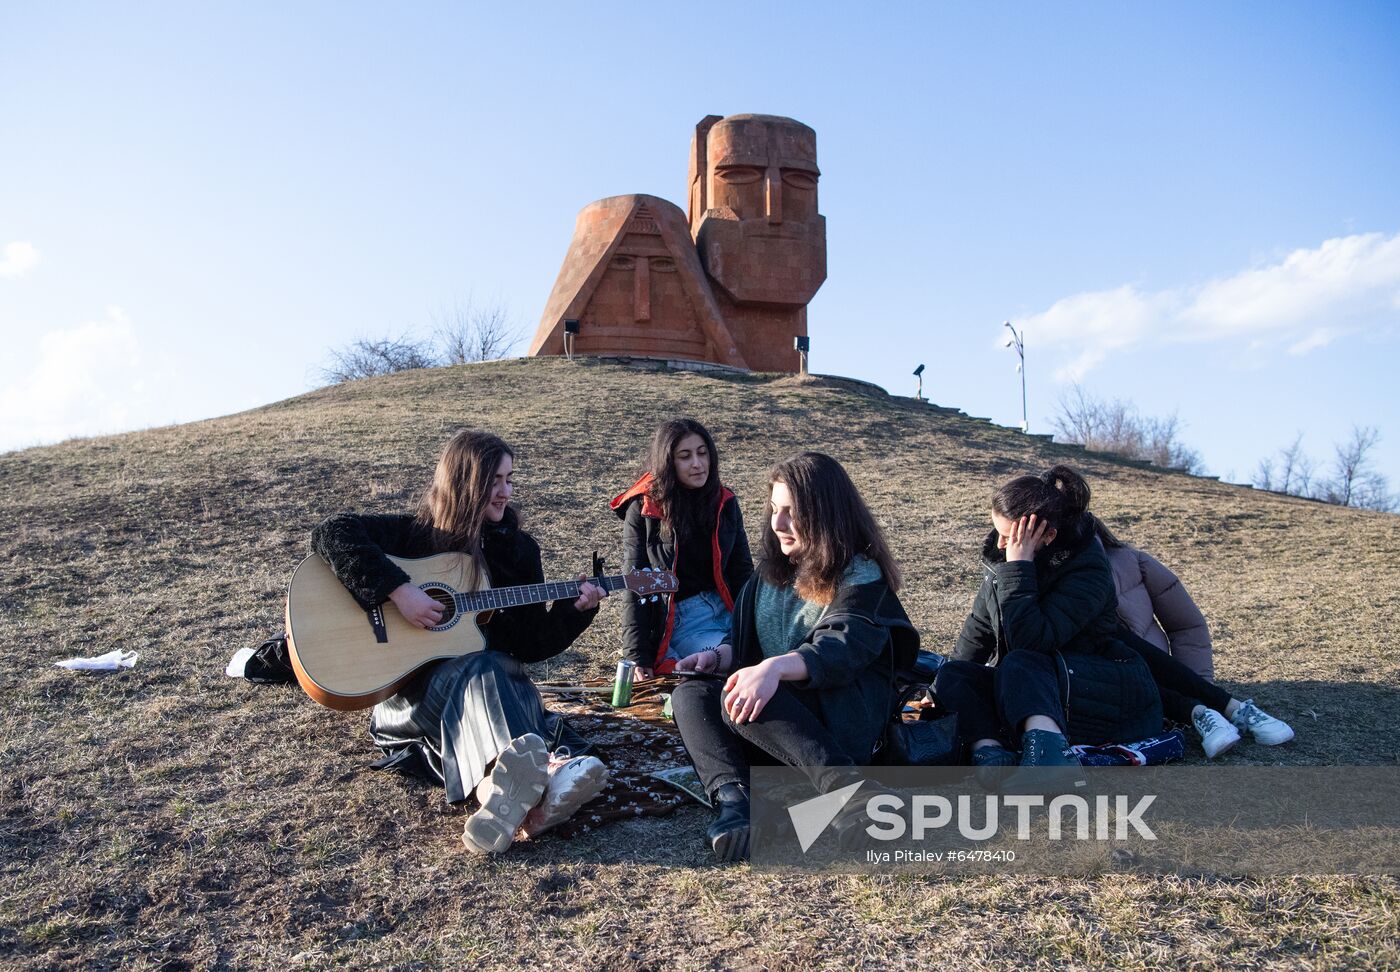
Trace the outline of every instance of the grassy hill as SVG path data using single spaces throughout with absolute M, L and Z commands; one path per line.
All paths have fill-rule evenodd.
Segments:
M 657 968 L 863 966 L 1395 966 L 1400 963 L 1400 883 L 1384 878 L 1190 879 L 1108 874 L 1093 879 L 784 877 L 710 864 L 701 836 L 708 815 L 699 808 L 519 848 L 493 861 L 467 855 L 458 843 L 463 811 L 444 806 L 440 792 L 372 769 L 366 714 L 323 710 L 295 689 L 258 688 L 222 675 L 229 654 L 280 629 L 284 585 L 318 519 L 337 510 L 400 511 L 418 495 L 442 439 L 462 425 L 492 429 L 519 448 L 516 499 L 554 577 L 583 570 L 593 549 L 617 554 L 621 528 L 605 501 L 633 478 L 655 421 L 678 412 L 704 420 L 721 444 L 724 478 L 739 494 L 754 537 L 761 523 L 766 469 L 777 457 L 812 447 L 842 458 L 887 528 L 908 578 L 904 602 L 930 649 L 947 650 L 973 599 L 991 489 L 1012 474 L 1065 460 L 1082 467 L 1095 490 L 1094 508 L 1124 537 L 1164 557 L 1182 576 L 1214 626 L 1218 678 L 1295 724 L 1299 740 L 1278 750 L 1244 745 L 1221 762 L 1395 764 L 1400 713 L 1400 517 L 1317 504 L 1097 457 L 848 382 L 637 369 L 614 363 L 519 360 L 415 372 L 337 386 L 227 418 L 0 455 L 0 601 L 5 723 L 0 736 L 0 966 L 29 968 L 558 967 Z M 618 648 L 618 608 L 608 604 L 577 646 L 540 672 L 558 678 L 609 673 Z M 119 676 L 68 673 L 51 662 L 119 647 L 140 650 L 140 664 Z

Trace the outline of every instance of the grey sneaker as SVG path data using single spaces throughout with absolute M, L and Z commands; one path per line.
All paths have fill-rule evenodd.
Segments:
M 1231 718 L 1231 722 L 1241 734 L 1248 732 L 1256 742 L 1268 746 L 1279 745 L 1293 739 L 1295 735 L 1294 730 L 1286 723 L 1268 714 L 1254 704 L 1252 700 L 1245 700 Z
M 594 756 L 572 757 L 559 753 L 550 755 L 547 783 L 543 799 L 527 815 L 521 828 L 524 835 L 532 839 L 566 821 L 585 804 L 597 797 L 606 784 L 609 776 L 607 767 Z
M 1193 725 L 1200 736 L 1203 749 L 1207 758 L 1214 758 L 1232 748 L 1241 738 L 1240 733 L 1233 724 L 1217 711 L 1201 706 L 1200 711 L 1193 716 Z
M 512 740 L 510 746 L 498 756 L 490 773 L 478 785 L 475 792 L 481 807 L 466 820 L 461 841 L 469 851 L 484 854 L 501 853 L 509 847 L 526 816 L 540 801 L 545 790 L 548 776 L 549 753 L 544 739 L 530 732 Z

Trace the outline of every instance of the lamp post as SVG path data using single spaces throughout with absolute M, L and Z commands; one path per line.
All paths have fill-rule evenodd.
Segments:
M 572 360 L 575 337 L 580 333 L 580 321 L 577 319 L 565 319 L 563 323 L 564 325 L 564 345 L 565 355 L 568 360 Z
M 922 374 L 926 365 L 921 363 L 912 373 L 918 380 L 917 388 L 915 398 L 916 401 L 923 401 L 922 390 Z
M 1014 347 L 1018 356 L 1017 370 L 1021 377 L 1023 416 L 1021 427 L 1023 433 L 1028 432 L 1028 421 L 1025 372 L 1024 363 L 1025 358 L 1023 332 L 1018 333 L 1010 321 L 1006 321 L 1003 326 L 1010 331 L 1010 335 L 1005 342 L 1004 347 Z

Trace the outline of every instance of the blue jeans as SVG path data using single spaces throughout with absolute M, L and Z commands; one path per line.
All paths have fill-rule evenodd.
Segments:
M 674 661 L 700 652 L 726 642 L 730 632 L 731 613 L 717 592 L 706 591 L 677 602 L 672 631 L 666 657 Z

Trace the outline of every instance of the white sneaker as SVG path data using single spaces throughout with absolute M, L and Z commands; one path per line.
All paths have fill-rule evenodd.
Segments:
M 1285 722 L 1269 715 L 1249 700 L 1245 700 L 1231 717 L 1231 721 L 1240 733 L 1248 732 L 1256 742 L 1268 746 L 1278 745 L 1292 740 L 1295 735 L 1294 730 Z
M 1217 711 L 1201 706 L 1198 712 L 1193 715 L 1193 724 L 1196 730 L 1200 734 L 1202 747 L 1208 759 L 1213 758 L 1229 750 L 1241 739 L 1240 733 L 1233 724 Z
M 476 795 L 481 807 L 466 820 L 461 841 L 469 851 L 484 854 L 500 853 L 508 848 L 525 818 L 533 807 L 539 803 L 548 779 L 549 754 L 544 739 L 532 732 L 516 738 L 497 758 L 491 771 L 477 786 Z
M 543 799 L 525 818 L 521 829 L 525 836 L 533 838 L 569 819 L 585 804 L 596 797 L 606 785 L 609 775 L 606 767 L 597 757 L 568 757 L 566 749 L 563 755 L 551 754 L 548 768 L 548 780 Z

